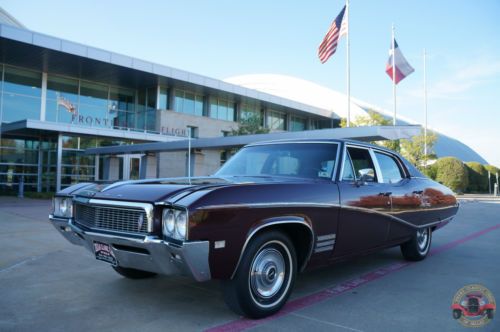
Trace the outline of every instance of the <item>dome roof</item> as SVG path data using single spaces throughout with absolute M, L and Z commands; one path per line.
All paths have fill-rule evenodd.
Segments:
M 225 79 L 224 81 L 251 89 L 263 92 L 302 103 L 333 112 L 343 119 L 347 117 L 347 96 L 336 91 L 309 81 L 285 75 L 271 74 L 251 74 L 232 77 Z M 366 115 L 366 112 L 351 99 L 351 118 L 353 119 L 357 116 Z

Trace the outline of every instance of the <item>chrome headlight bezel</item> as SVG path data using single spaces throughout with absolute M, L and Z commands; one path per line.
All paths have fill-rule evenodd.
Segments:
M 62 197 L 64 196 L 57 197 L 57 196 L 53 198 L 53 215 L 56 217 L 68 218 L 72 218 L 73 216 L 73 201 L 71 197 Z
M 171 238 L 182 241 L 186 240 L 188 235 L 188 222 L 189 220 L 188 215 L 188 211 L 185 209 L 181 209 L 174 207 L 166 207 L 162 212 L 162 232 L 165 237 Z M 173 222 L 173 229 L 172 226 L 172 220 Z

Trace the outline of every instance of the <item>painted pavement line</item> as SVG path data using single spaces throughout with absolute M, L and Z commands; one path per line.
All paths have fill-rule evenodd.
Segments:
M 244 317 L 204 330 L 210 332 L 241 331 L 264 324 L 303 309 L 337 296 L 398 271 L 404 268 L 414 264 L 414 262 L 397 262 L 377 269 L 357 277 L 352 278 L 346 281 L 315 293 L 298 298 L 288 302 L 279 312 L 272 316 L 258 320 L 248 319 Z M 495 230 L 500 229 L 500 224 L 497 224 L 459 239 L 455 240 L 431 250 L 429 256 L 436 255 L 469 241 Z
M 291 313 L 290 315 L 302 318 L 308 320 L 316 322 L 323 324 L 332 326 L 345 329 L 348 330 L 358 332 L 364 332 L 361 330 L 357 329 L 342 325 L 327 321 L 319 319 L 296 313 Z

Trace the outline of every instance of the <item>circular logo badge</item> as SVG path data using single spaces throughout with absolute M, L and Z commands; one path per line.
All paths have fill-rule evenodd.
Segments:
M 484 286 L 477 284 L 473 284 L 462 287 L 454 296 L 451 306 L 453 318 L 459 321 L 463 326 L 470 327 L 481 327 L 487 324 L 491 320 L 493 319 L 496 309 L 496 303 L 492 293 Z

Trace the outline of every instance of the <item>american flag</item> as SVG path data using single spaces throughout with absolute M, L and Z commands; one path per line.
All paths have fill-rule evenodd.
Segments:
M 318 56 L 321 62 L 324 63 L 335 53 L 337 46 L 339 38 L 348 33 L 348 23 L 347 19 L 344 19 L 346 8 L 346 6 L 344 6 L 340 13 L 332 23 L 328 31 L 318 49 Z
M 64 107 L 67 111 L 71 113 L 75 113 L 75 108 L 73 104 L 68 100 L 61 96 L 58 96 L 57 99 L 57 105 L 60 105 Z

